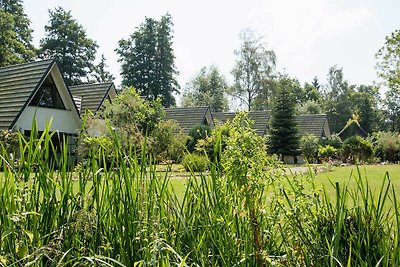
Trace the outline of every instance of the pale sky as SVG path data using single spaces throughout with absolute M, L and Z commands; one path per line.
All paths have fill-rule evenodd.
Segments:
M 119 40 L 128 38 L 143 21 L 146 16 L 158 19 L 167 12 L 172 15 L 174 35 L 173 46 L 176 58 L 176 65 L 179 72 L 178 80 L 182 88 L 204 66 L 216 65 L 228 80 L 233 80 L 230 73 L 234 65 L 234 50 L 240 47 L 239 32 L 244 28 L 252 28 L 262 35 L 269 48 L 274 50 L 277 56 L 277 69 L 299 79 L 301 83 L 311 82 L 314 76 L 318 77 L 321 83 L 325 83 L 329 67 L 336 65 L 343 68 L 345 78 L 352 84 L 370 84 L 377 79 L 375 68 L 375 53 L 383 46 L 385 37 L 395 30 L 400 28 L 400 1 L 396 0 L 250 0 L 243 1 L 231 0 L 205 0 L 201 1 L 179 0 L 151 0 L 145 1 L 123 0 L 24 0 L 25 11 L 32 23 L 34 42 L 36 46 L 45 35 L 44 26 L 48 24 L 49 18 L 48 10 L 59 6 L 72 11 L 72 15 L 84 28 L 88 37 L 96 41 L 99 46 L 98 57 L 104 52 L 111 73 L 118 78 L 114 81 L 118 87 L 120 83 L 120 65 L 115 51 Z

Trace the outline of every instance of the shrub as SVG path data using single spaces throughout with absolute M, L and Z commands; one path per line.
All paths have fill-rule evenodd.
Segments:
M 206 125 L 198 125 L 189 130 L 189 139 L 186 144 L 188 151 L 192 153 L 195 149 L 198 140 L 203 140 L 207 138 L 211 134 L 211 130 L 210 126 Z
M 326 145 L 324 146 L 320 146 L 318 150 L 318 155 L 320 159 L 320 160 L 325 161 L 328 159 L 329 159 L 336 156 L 337 150 L 337 149 L 330 145 Z
M 320 145 L 323 146 L 329 145 L 336 149 L 340 149 L 341 148 L 343 143 L 340 137 L 336 134 L 332 134 L 331 137 L 332 138 L 326 139 L 328 138 L 324 138 L 320 140 Z
M 300 140 L 300 147 L 302 151 L 304 156 L 308 162 L 313 162 L 316 158 L 318 155 L 319 142 L 319 138 L 312 134 L 307 134 L 303 136 L 302 136 Z
M 4 131 L 0 131 L 0 151 L 3 147 L 8 155 L 9 154 L 14 153 L 14 154 L 18 154 L 19 148 L 19 141 L 18 132 L 14 132 L 6 130 L 2 130 Z
M 185 144 L 188 137 L 183 131 L 177 122 L 170 120 L 162 120 L 157 124 L 152 136 L 152 143 L 150 149 L 152 154 L 157 161 L 157 162 L 168 161 L 166 160 L 178 161 L 182 157 L 186 147 Z
M 374 140 L 374 152 L 375 156 L 379 158 L 382 162 L 383 161 L 395 162 L 400 160 L 400 135 L 396 133 L 388 132 L 379 132 L 378 134 L 377 132 L 373 138 Z
M 372 145 L 368 140 L 363 138 L 359 136 L 354 136 L 346 139 L 343 144 L 342 149 L 342 155 L 343 161 L 347 162 L 348 159 L 352 162 L 366 161 L 367 160 L 371 157 L 373 152 Z
M 182 162 L 181 162 L 187 172 L 203 172 L 209 169 L 209 161 L 207 157 L 202 155 L 200 155 L 193 153 L 188 153 L 183 157 Z

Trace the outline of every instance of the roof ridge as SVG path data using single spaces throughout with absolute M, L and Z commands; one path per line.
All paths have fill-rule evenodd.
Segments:
M 75 85 L 68 86 L 71 88 L 74 87 L 92 86 L 105 85 L 110 85 L 114 82 L 103 82 L 101 83 L 86 83 Z
M 52 59 L 37 60 L 21 63 L 0 67 L 0 71 L 3 71 L 9 69 L 13 69 L 24 66 L 29 65 L 33 65 L 46 62 L 50 62 L 49 63 L 55 60 L 54 58 L 50 58 Z

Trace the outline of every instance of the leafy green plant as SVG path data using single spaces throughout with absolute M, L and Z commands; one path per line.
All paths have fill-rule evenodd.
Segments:
M 359 136 L 352 136 L 354 137 L 347 138 L 344 142 L 342 148 L 341 154 L 344 161 L 350 160 L 352 162 L 356 162 L 365 161 L 369 159 L 372 155 L 373 151 L 372 145 L 368 140 L 363 138 Z
M 303 135 L 300 139 L 300 147 L 304 156 L 308 162 L 312 163 L 316 158 L 318 155 L 319 142 L 319 138 L 312 134 L 305 134 L 307 135 Z
M 320 146 L 318 149 L 318 155 L 320 159 L 320 160 L 325 161 L 329 160 L 331 158 L 335 157 L 337 152 L 337 148 L 336 150 L 333 146 L 327 145 L 325 146 Z
M 186 171 L 191 172 L 203 172 L 208 170 L 209 168 L 209 161 L 207 157 L 206 156 L 193 153 L 187 153 L 189 154 L 185 154 L 183 158 L 181 163 L 184 167 Z
M 176 162 L 180 160 L 183 156 L 186 149 L 185 143 L 188 138 L 187 134 L 184 133 L 182 129 L 177 122 L 169 120 L 162 120 L 157 124 L 155 129 L 151 137 L 152 141 L 151 145 L 149 149 L 152 155 L 153 155 L 157 162 L 161 162 L 170 161 Z
M 191 152 L 191 153 L 195 151 L 196 144 L 198 143 L 198 140 L 205 140 L 211 133 L 211 127 L 207 125 L 198 125 L 189 130 L 189 138 L 186 144 L 186 146 L 189 152 Z

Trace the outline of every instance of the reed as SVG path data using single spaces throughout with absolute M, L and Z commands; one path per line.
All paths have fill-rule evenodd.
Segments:
M 30 137 L 20 136 L 19 162 L 2 148 L 0 155 L 0 265 L 5 266 L 239 266 L 400 266 L 399 212 L 395 189 L 387 174 L 377 195 L 372 193 L 367 180 L 358 175 L 357 188 L 349 189 L 346 184 L 333 184 L 337 194 L 331 199 L 324 189 L 320 190 L 314 185 L 314 176 L 312 172 L 305 176 L 288 176 L 278 171 L 280 166 L 270 166 L 266 169 L 247 169 L 237 165 L 228 169 L 219 161 L 220 155 L 210 160 L 209 173 L 194 173 L 188 178 L 185 194 L 178 197 L 170 183 L 171 174 L 167 172 L 160 177 L 144 144 L 139 155 L 132 148 L 128 154 L 122 154 L 119 138 L 111 131 L 114 149 L 112 158 L 101 148 L 91 152 L 85 162 L 74 168 L 70 166 L 68 152 L 64 143 L 61 153 L 56 152 L 51 138 L 55 133 L 48 128 L 39 135 L 33 130 Z

